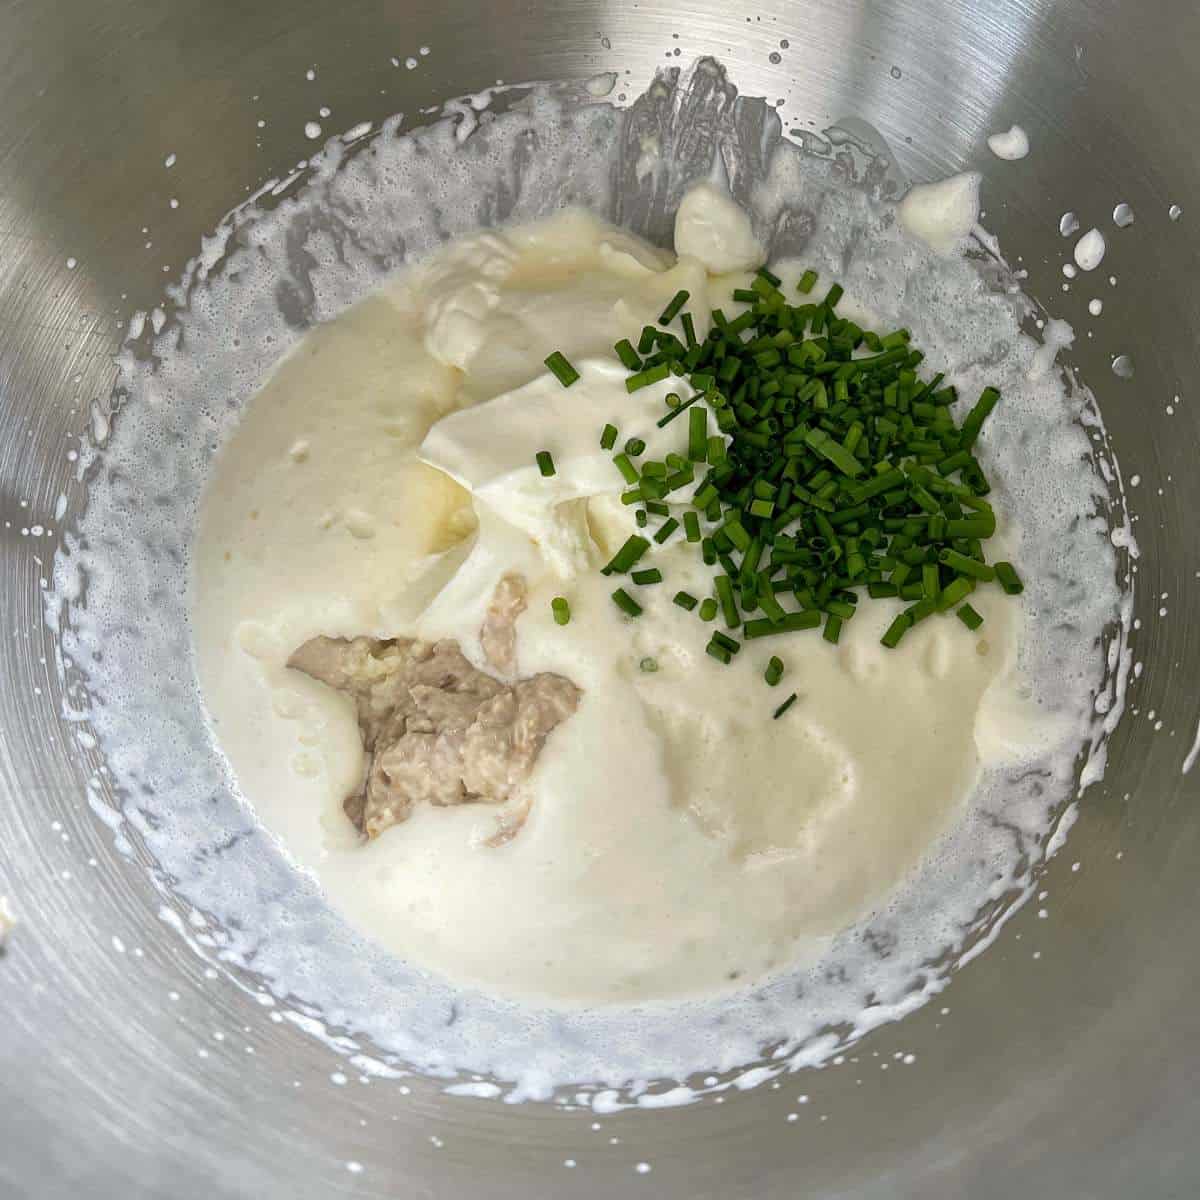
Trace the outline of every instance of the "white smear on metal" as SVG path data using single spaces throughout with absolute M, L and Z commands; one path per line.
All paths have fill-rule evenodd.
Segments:
M 11 935 L 17 924 L 17 920 L 6 897 L 0 895 L 0 952 L 4 951 Z
M 1080 223 L 1076 214 L 1072 211 L 1067 211 L 1060 217 L 1059 226 L 1060 235 L 1064 237 L 1069 237 L 1080 228 Z
M 1191 746 L 1182 764 L 1182 774 L 1187 775 L 1194 765 L 1200 755 L 1200 723 L 1198 723 L 1196 733 Z
M 609 95 L 615 87 L 618 76 L 614 70 L 597 74 L 586 81 L 585 88 L 590 95 L 597 98 L 602 98 Z
M 1120 228 L 1125 228 L 1133 224 L 1135 220 L 1135 212 L 1128 203 L 1122 202 L 1116 205 L 1113 211 L 1113 221 Z

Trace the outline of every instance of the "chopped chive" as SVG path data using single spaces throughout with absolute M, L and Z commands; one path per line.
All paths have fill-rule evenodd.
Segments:
M 699 405 L 692 408 L 689 414 L 689 432 L 687 458 L 693 462 L 702 462 L 706 460 L 708 446 L 707 437 L 707 410 Z
M 822 612 L 812 609 L 786 615 L 782 621 L 772 621 L 768 619 L 758 619 L 746 622 L 743 632 L 747 639 L 769 636 L 817 628 L 821 624 Z
M 629 371 L 634 372 L 640 369 L 642 364 L 641 359 L 629 339 L 622 339 L 615 344 L 614 349 L 620 361 Z
M 969 603 L 965 603 L 955 611 L 958 617 L 968 629 L 973 631 L 978 629 L 983 623 L 983 618 Z
M 683 523 L 685 532 L 686 540 L 691 543 L 697 543 L 701 541 L 701 531 L 698 514 L 693 510 L 687 510 L 683 516 Z
M 689 298 L 689 292 L 681 289 L 675 295 L 657 319 L 661 325 L 668 325 L 678 314 Z
M 881 644 L 889 648 L 895 648 L 912 624 L 911 618 L 905 613 L 900 613 L 891 623 L 881 639 Z
M 545 450 L 536 453 L 536 462 L 540 472 L 543 477 L 553 477 L 556 473 L 556 469 L 551 453 Z
M 632 463 L 626 454 L 621 453 L 614 456 L 613 461 L 627 483 L 634 484 L 638 483 L 640 477 L 637 470 Z
M 732 654 L 736 654 L 740 649 L 740 644 L 736 640 L 721 632 L 715 631 L 712 635 L 711 640 L 716 644 L 720 645 Z
M 714 640 L 710 640 L 706 647 L 706 653 L 720 662 L 725 665 L 729 665 L 732 660 L 732 653 Z
M 938 612 L 946 612 L 966 598 L 974 589 L 976 585 L 973 577 L 959 575 L 943 588 L 937 604 Z
M 670 508 L 666 503 L 654 500 L 648 500 L 645 506 L 648 513 L 654 515 L 666 517 L 670 515 Z
M 619 588 L 612 593 L 612 598 L 618 607 L 629 616 L 636 617 L 642 615 L 643 609 L 624 589 Z
M 690 612 L 695 609 L 699 602 L 695 596 L 688 592 L 681 590 L 675 594 L 672 602 Z
M 1000 398 L 1000 392 L 993 387 L 985 387 L 976 403 L 963 421 L 959 440 L 960 448 L 969 450 L 975 443 L 984 423 Z
M 557 624 L 561 626 L 567 625 L 570 620 L 570 609 L 568 601 L 562 597 L 556 597 L 551 602 L 551 606 L 554 619 Z
M 642 355 L 649 354 L 653 349 L 657 341 L 658 331 L 654 326 L 646 325 L 641 332 L 637 348 L 637 352 Z
M 967 575 L 984 582 L 988 582 L 994 579 L 997 574 L 996 569 L 985 563 L 976 560 L 951 549 L 947 548 L 940 551 L 939 560 L 942 564 L 962 575 Z
M 940 597 L 941 592 L 939 567 L 935 564 L 927 563 L 922 566 L 922 589 L 924 597 L 936 603 Z
M 1015 595 L 1022 593 L 1024 589 L 1024 585 L 1011 563 L 1004 561 L 997 561 L 994 566 L 995 576 L 1006 594 Z
M 752 500 L 749 510 L 752 516 L 764 518 L 770 518 L 774 512 L 774 503 L 771 501 L 759 499 Z
M 657 568 L 650 568 L 631 572 L 630 578 L 635 585 L 644 586 L 655 584 L 661 582 L 663 578 L 661 571 Z
M 835 283 L 830 288 L 822 304 L 825 309 L 832 310 L 837 304 L 844 293 L 843 289 L 840 285 Z
M 706 451 L 706 460 L 709 465 L 714 466 L 718 465 L 726 460 L 727 452 L 724 438 L 718 435 L 708 437 Z
M 796 692 L 792 692 L 783 703 L 776 708 L 773 714 L 773 719 L 778 720 L 794 705 L 798 697 Z
M 579 373 L 560 351 L 553 351 L 544 361 L 545 365 L 555 376 L 564 388 L 569 387 L 580 378 Z
M 831 612 L 827 617 L 822 636 L 828 642 L 835 644 L 839 641 L 842 626 L 843 622 L 843 618 Z
M 771 656 L 764 673 L 764 678 L 767 684 L 772 687 L 776 686 L 780 681 L 784 672 L 784 665 L 781 659 L 776 656 Z
M 718 611 L 718 604 L 716 600 L 710 597 L 703 600 L 700 605 L 699 611 L 699 615 L 702 620 L 706 622 L 710 622 L 715 619 Z
M 654 673 L 659 670 L 657 660 L 651 657 L 644 657 L 639 662 L 639 669 L 645 673 Z
M 690 312 L 683 312 L 680 318 L 684 333 L 687 346 L 691 349 L 697 346 L 697 338 L 694 323 L 694 319 Z
M 728 575 L 718 575 L 715 582 L 717 597 L 720 603 L 725 623 L 728 628 L 736 628 L 740 623 L 740 618 L 733 594 L 733 586 L 732 581 Z
M 632 393 L 667 379 L 670 374 L 670 365 L 664 362 L 638 372 L 627 377 L 626 382 L 627 392 Z
M 603 574 L 623 573 L 628 572 L 650 547 L 650 541 L 638 535 L 631 535 L 608 563 L 602 570 Z
M 763 266 L 757 269 L 756 274 L 756 278 L 764 281 L 773 288 L 778 288 L 782 282 L 781 278 L 773 273 L 767 267 Z
M 635 513 L 635 520 L 638 528 L 645 528 L 648 523 L 648 512 L 644 509 L 638 509 Z
M 673 517 L 665 521 L 662 526 L 658 529 L 654 535 L 654 541 L 660 545 L 666 542 L 669 538 L 679 526 L 679 521 Z
M 636 437 L 632 437 L 626 441 L 623 452 L 631 458 L 640 456 L 646 450 L 646 444 L 644 440 Z
M 680 403 L 672 408 L 667 414 L 656 422 L 657 428 L 663 428 L 684 412 L 689 409 L 701 398 L 701 394 L 697 392 L 685 402 Z
M 819 277 L 818 272 L 811 269 L 806 269 L 797 284 L 797 290 L 804 294 L 810 294 Z
M 605 425 L 601 435 L 600 444 L 602 449 L 606 450 L 611 450 L 615 444 L 619 434 L 618 428 L 610 423 Z

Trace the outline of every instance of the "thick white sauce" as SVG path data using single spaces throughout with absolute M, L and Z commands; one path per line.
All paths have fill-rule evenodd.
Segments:
M 702 267 L 761 262 L 745 213 L 708 186 L 684 198 L 676 241 L 690 252 L 673 262 L 577 210 L 529 227 L 467 238 L 302 340 L 254 399 L 211 480 L 198 546 L 194 619 L 202 683 L 219 738 L 256 813 L 318 878 L 333 904 L 391 951 L 452 978 L 554 1003 L 631 1002 L 727 989 L 816 956 L 828 938 L 878 905 L 965 807 L 982 762 L 1027 753 L 1034 729 L 1014 668 L 1022 612 L 993 588 L 972 597 L 986 621 L 981 638 L 950 618 L 925 622 L 893 652 L 878 643 L 897 605 L 867 602 L 835 648 L 813 633 L 749 643 L 728 668 L 705 656 L 706 625 L 670 601 L 678 588 L 709 595 L 712 572 L 680 535 L 652 555 L 666 582 L 636 591 L 646 614 L 632 622 L 614 606 L 600 566 L 636 527 L 617 495 L 625 485 L 597 440 L 606 420 L 659 456 L 686 445 L 685 421 L 657 430 L 669 381 L 629 396 L 611 344 L 651 321 L 681 286 L 698 316 L 727 301 L 733 279 L 711 279 Z M 557 671 L 584 689 L 579 712 L 553 734 L 528 785 L 535 799 L 526 830 L 501 849 L 483 844 L 494 816 L 483 808 L 426 809 L 363 847 L 340 809 L 363 769 L 360 737 L 347 700 L 285 666 L 289 654 L 312 635 L 453 637 L 484 667 L 476 636 L 499 576 L 515 568 L 527 576 L 531 603 L 517 625 L 519 672 Z M 540 364 L 551 348 L 566 352 L 583 377 L 567 391 Z M 783 686 L 768 690 L 761 674 L 775 652 L 789 668 Z M 553 623 L 550 599 L 567 596 L 574 616 L 567 628 Z M 545 481 L 534 463 L 538 449 L 552 451 L 558 475 Z M 770 711 L 794 688 L 801 701 L 778 723 Z
M 440 118 L 410 132 L 397 115 L 364 142 L 336 138 L 308 158 L 305 183 L 272 181 L 220 223 L 151 318 L 135 314 L 119 364 L 122 412 L 92 405 L 95 447 L 83 447 L 77 469 L 87 507 L 66 530 L 46 602 L 81 751 L 104 755 L 87 800 L 125 854 L 144 847 L 164 884 L 162 916 L 205 958 L 216 988 L 243 987 L 374 1076 L 413 1070 L 446 1078 L 448 1090 L 516 1099 L 562 1094 L 605 1113 L 630 1104 L 684 1103 L 708 1088 L 746 1087 L 837 1055 L 846 1045 L 938 996 L 1029 896 L 1077 813 L 1076 791 L 1101 776 L 1130 668 L 1127 558 L 1137 547 L 1110 482 L 1116 476 L 1092 396 L 1055 370 L 1031 370 L 1043 356 L 1019 327 L 1031 310 L 1004 264 L 935 253 L 903 230 L 893 208 L 846 184 L 841 166 L 788 144 L 768 103 L 743 95 L 719 125 L 674 140 L 669 122 L 714 82 L 733 92 L 719 65 L 704 59 L 676 80 L 666 71 L 622 111 L 577 88 L 536 87 L 449 103 Z M 539 329 L 576 338 L 580 361 L 606 357 L 614 339 L 560 313 L 607 321 L 619 293 L 638 299 L 671 258 L 606 234 L 584 289 L 539 261 L 529 288 L 507 288 L 505 261 L 530 262 L 531 250 L 502 239 L 455 262 L 437 247 L 485 227 L 534 221 L 576 203 L 669 242 L 667 202 L 708 170 L 717 185 L 729 169 L 762 249 L 841 280 L 846 312 L 877 326 L 905 326 L 968 404 L 986 383 L 1004 393 L 979 442 L 1001 512 L 1021 515 L 998 546 L 1024 569 L 1026 595 L 1003 611 L 1021 627 L 1006 643 L 990 613 L 988 682 L 976 713 L 958 714 L 957 800 L 929 818 L 920 864 L 874 903 L 871 880 L 838 896 L 836 860 L 822 890 L 804 885 L 802 911 L 764 916 L 745 964 L 765 963 L 773 928 L 797 963 L 760 987 L 661 1004 L 544 1007 L 503 999 L 504 981 L 474 990 L 410 965 L 341 917 L 322 892 L 351 852 L 334 777 L 355 765 L 350 716 L 304 676 L 278 690 L 280 644 L 312 627 L 389 631 L 431 620 L 437 575 L 399 576 L 395 563 L 423 573 L 425 553 L 472 549 L 476 498 L 413 461 L 427 427 L 472 403 L 521 388 L 540 372 Z M 579 648 L 595 678 L 629 700 L 639 735 L 673 745 L 658 729 L 699 695 L 671 682 L 704 635 L 682 642 L 652 604 L 633 632 L 654 634 L 617 667 L 588 647 L 610 646 L 611 602 L 593 607 L 579 571 L 560 577 L 576 608 L 570 627 L 540 630 L 542 600 L 521 619 L 522 669 Z M 799 827 L 786 807 L 729 810 L 654 816 L 691 864 L 720 860 L 721 894 L 784 896 L 806 845 L 735 870 L 736 849 L 778 843 Z M 675 789 L 665 748 L 659 772 L 635 775 L 610 740 L 588 760 L 569 732 L 589 729 L 583 710 L 555 732 L 538 768 L 533 825 L 501 852 L 538 860 L 569 814 L 590 815 L 600 845 L 606 818 L 554 784 L 554 775 L 595 760 L 635 798 Z M 841 722 L 842 656 L 868 631 L 847 629 L 838 651 L 797 638 L 782 692 L 817 677 L 830 704 L 797 703 L 769 743 L 781 755 Z M 226 504 L 230 574 L 206 573 L 238 609 L 228 620 L 190 603 L 186 582 L 218 540 L 194 541 L 201 515 Z M 775 692 L 705 661 L 694 674 L 747 697 L 741 712 L 713 700 L 713 718 L 761 739 Z M 416 818 L 369 849 L 381 871 L 401 865 L 385 845 L 430 846 L 461 833 L 470 810 L 447 810 L 434 834 Z M 860 788 L 846 811 L 793 792 L 828 846 L 847 810 L 875 819 Z M 923 229 L 939 243 L 970 228 L 972 204 L 944 204 Z M 657 987 L 618 938 L 619 962 L 603 976 L 632 991 Z M 585 991 L 597 981 L 542 963 L 526 987 Z M 437 353 L 465 352 L 468 370 L 428 362 L 430 344 L 412 330 L 436 327 L 456 334 Z M 815 929 L 844 903 L 874 906 L 823 946 Z M 246 794 L 314 869 L 298 871 L 245 803 Z M 555 935 L 557 915 L 598 923 L 547 889 L 542 928 Z M 890 862 L 869 864 L 874 879 L 898 878 L 904 846 L 880 840 Z M 245 560 L 287 555 L 297 570 L 285 583 Z M 585 896 L 591 864 L 548 866 Z M 356 885 L 395 900 L 411 885 L 374 876 Z M 632 829 L 622 851 L 636 868 L 655 851 Z M 434 496 L 443 523 L 413 522 L 413 501 Z M 727 918 L 701 895 L 696 919 L 721 933 Z M 291 505 L 293 546 L 265 533 Z M 217 715 L 239 779 L 215 745 L 206 716 Z M 215 713 L 206 715 L 192 667 L 196 648 Z M 432 938 L 436 913 L 405 926 L 409 938 Z M 527 545 L 530 562 L 548 579 L 561 568 Z M 252 708 L 260 743 L 228 719 Z M 1021 712 L 1027 703 L 1040 715 L 1034 747 Z M 467 975 L 463 934 L 445 952 Z M 1008 687 L 1007 659 L 1014 647 L 1023 683 Z M 492 906 L 526 920 L 500 891 Z M 897 658 L 909 687 L 930 686 Z M 824 787 L 820 756 L 803 778 Z M 623 887 L 613 861 L 596 878 Z M 868 859 L 859 845 L 845 841 L 835 851 Z M 1007 696 L 1016 716 L 987 711 Z M 415 889 L 437 868 L 417 863 Z M 657 675 L 634 670 L 653 653 Z M 1064 525 L 1062 512 L 1099 514 Z M 215 474 L 237 488 L 222 500 Z

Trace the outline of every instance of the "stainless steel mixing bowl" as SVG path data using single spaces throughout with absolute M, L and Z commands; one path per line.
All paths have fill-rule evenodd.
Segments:
M 0 967 L 0 1197 L 331 1196 L 1011 1197 L 1177 1197 L 1199 1192 L 1200 942 L 1194 931 L 1200 844 L 1200 772 L 1182 772 L 1199 720 L 1196 603 L 1200 373 L 1196 350 L 1200 221 L 1198 7 L 1178 0 L 1147 6 L 1067 0 L 764 0 L 745 8 L 705 0 L 644 5 L 623 0 L 357 0 L 165 5 L 140 0 L 11 2 L 0 8 L 0 796 L 0 887 L 23 920 Z M 788 125 L 859 115 L 883 131 L 910 178 L 938 177 L 971 162 L 984 170 L 987 223 L 1029 270 L 1028 289 L 1080 329 L 1074 360 L 1096 391 L 1125 472 L 1143 478 L 1132 497 L 1142 551 L 1132 708 L 1111 744 L 1107 778 L 1085 794 L 1081 820 L 1043 882 L 1053 899 L 1048 920 L 1029 905 L 988 952 L 959 973 L 943 1000 L 862 1043 L 857 1067 L 804 1073 L 788 1083 L 682 1109 L 604 1119 L 548 1106 L 453 1100 L 419 1081 L 330 1084 L 340 1060 L 207 968 L 157 916 L 158 894 L 87 806 L 84 784 L 92 769 L 65 735 L 41 597 L 60 522 L 54 503 L 73 473 L 67 450 L 85 429 L 88 401 L 110 392 L 122 317 L 153 304 L 165 281 L 244 190 L 305 155 L 304 123 L 319 102 L 333 108 L 338 129 L 509 79 L 577 78 L 612 69 L 639 92 L 666 56 L 720 55 L 744 91 L 781 99 Z M 1068 208 L 1112 235 L 1103 269 L 1063 294 L 1059 216 Z M 1013 165 L 989 157 L 983 137 L 1015 120 L 1031 132 L 1033 154 Z M 811 1120 L 784 1122 L 800 1091 L 810 1094 Z M 1118 233 L 1110 216 L 1117 202 L 1131 204 L 1137 221 Z M 1132 380 L 1109 370 L 1116 353 L 1132 356 Z M 1090 297 L 1103 298 L 1103 317 L 1086 318 Z

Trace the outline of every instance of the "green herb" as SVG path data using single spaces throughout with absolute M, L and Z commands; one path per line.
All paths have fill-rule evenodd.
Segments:
M 708 417 L 706 409 L 701 406 L 697 406 L 692 408 L 689 414 L 689 433 L 687 458 L 693 462 L 705 462 L 708 448 L 707 431 L 707 421 Z
M 1005 593 L 1011 595 L 1016 595 L 1022 593 L 1024 589 L 1024 585 L 1011 563 L 1004 561 L 997 561 L 994 566 L 996 578 Z
M 895 648 L 913 623 L 908 613 L 900 613 L 891 623 L 881 639 L 881 643 L 887 648 Z
M 615 444 L 619 434 L 618 429 L 610 423 L 605 425 L 601 435 L 600 444 L 602 449 L 606 450 L 611 450 Z
M 773 719 L 778 720 L 794 705 L 798 697 L 796 692 L 792 692 L 785 701 L 776 708 L 773 714 Z
M 660 545 L 666 542 L 669 538 L 679 526 L 679 521 L 672 517 L 667 520 L 654 534 L 654 541 Z
M 673 599 L 673 603 L 690 612 L 696 608 L 698 601 L 696 597 L 689 593 L 681 590 L 674 595 Z
M 646 444 L 644 440 L 636 437 L 632 437 L 626 441 L 624 448 L 624 453 L 631 458 L 640 456 L 646 450 Z
M 564 388 L 570 386 L 581 377 L 578 372 L 560 351 L 553 351 L 544 361 L 545 365 L 555 376 Z
M 728 575 L 718 575 L 715 582 L 718 600 L 720 604 L 725 623 L 728 628 L 737 628 L 740 624 L 740 618 L 733 594 L 733 584 Z
M 613 460 L 614 464 L 618 469 L 627 483 L 636 484 L 640 478 L 637 470 L 626 454 L 622 453 L 615 456 Z
M 650 568 L 631 572 L 630 577 L 633 583 L 640 586 L 645 586 L 660 583 L 663 578 L 661 571 L 657 568 Z
M 978 629 L 983 623 L 983 618 L 969 603 L 965 603 L 958 608 L 956 614 L 958 617 L 968 629 L 973 631 Z
M 784 672 L 784 665 L 781 659 L 776 656 L 772 656 L 769 661 L 765 670 L 764 675 L 765 680 L 768 685 L 774 687 L 780 682 Z
M 622 339 L 613 347 L 623 366 L 632 373 L 638 371 L 642 364 L 641 359 L 629 339 Z
M 659 669 L 657 661 L 651 657 L 645 657 L 640 660 L 639 665 L 639 669 L 645 673 L 655 673 Z
M 632 617 L 639 617 L 643 611 L 642 607 L 623 589 L 619 588 L 612 593 L 612 598 L 619 608 L 628 615 Z
M 550 452 L 543 450 L 536 453 L 536 462 L 540 472 L 543 477 L 551 477 L 556 474 L 556 470 L 554 462 Z
M 551 602 L 551 606 L 554 619 L 557 624 L 561 626 L 567 625 L 570 620 L 570 609 L 568 601 L 562 597 L 556 597 Z
M 631 535 L 602 570 L 605 575 L 628 572 L 650 547 L 650 541 L 638 535 Z
M 626 380 L 627 392 L 633 393 L 646 387 L 665 380 L 671 373 L 669 364 L 664 362 L 630 375 Z
M 817 271 L 810 269 L 806 269 L 797 284 L 798 291 L 804 294 L 809 294 L 817 282 L 819 277 Z
M 679 290 L 659 316 L 659 325 L 668 325 L 678 314 L 689 298 L 689 292 L 685 290 Z
M 718 612 L 718 605 L 716 600 L 710 597 L 703 600 L 700 605 L 699 611 L 699 615 L 702 620 L 706 622 L 710 622 L 715 619 Z

